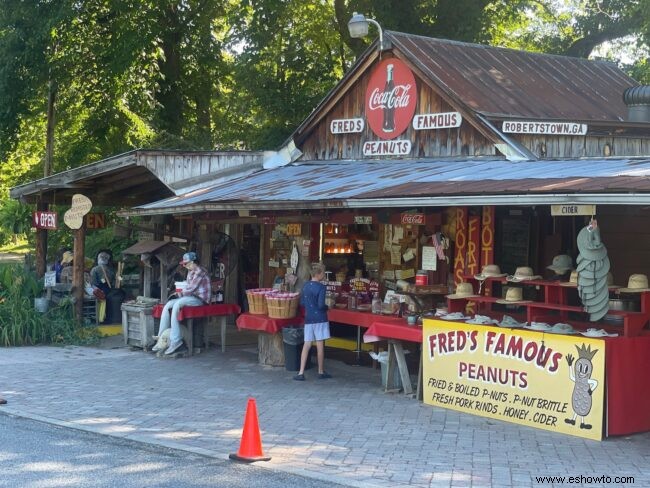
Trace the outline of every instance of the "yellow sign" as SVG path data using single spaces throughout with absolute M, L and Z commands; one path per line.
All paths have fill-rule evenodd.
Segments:
M 300 236 L 301 234 L 301 224 L 297 223 L 299 224 L 287 224 L 287 236 Z
M 596 213 L 596 205 L 578 205 L 569 204 L 565 205 L 551 205 L 551 215 L 554 216 L 590 216 L 588 215 L 594 216 Z
M 605 376 L 605 341 L 577 336 L 553 334 L 488 326 L 479 326 L 439 320 L 425 320 L 423 330 L 424 402 L 428 404 L 544 429 L 601 441 L 603 433 Z

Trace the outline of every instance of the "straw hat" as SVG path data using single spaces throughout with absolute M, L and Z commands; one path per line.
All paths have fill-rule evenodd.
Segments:
M 446 295 L 446 298 L 454 299 L 458 299 L 479 296 L 474 293 L 473 288 L 471 283 L 466 283 L 464 282 L 457 285 L 456 290 L 454 294 Z
M 563 282 L 559 283 L 561 287 L 562 286 L 566 286 L 577 287 L 578 283 L 578 274 L 577 270 L 572 270 L 568 282 Z
M 72 262 L 73 260 L 73 254 L 71 251 L 67 251 L 63 253 L 61 261 L 61 264 L 67 264 Z
M 650 291 L 650 288 L 648 283 L 648 279 L 647 275 L 643 274 L 632 274 L 628 280 L 628 284 L 626 288 L 620 288 L 618 292 L 632 293 L 636 293 L 644 291 Z
M 507 276 L 506 280 L 510 282 L 520 282 L 530 280 L 535 280 L 543 278 L 539 275 L 534 275 L 533 269 L 530 267 L 517 267 L 514 275 Z
M 484 265 L 482 269 L 480 274 L 474 276 L 474 278 L 480 281 L 484 280 L 490 277 L 502 277 L 506 276 L 506 273 L 501 273 L 500 266 L 493 264 L 487 264 L 489 265 Z
M 530 300 L 523 300 L 522 289 L 517 287 L 511 287 L 507 289 L 505 299 L 497 300 L 496 303 L 503 304 L 513 304 L 530 303 Z
M 554 257 L 551 265 L 547 266 L 547 270 L 548 269 L 552 270 L 558 274 L 563 274 L 567 271 L 573 269 L 573 262 L 572 258 L 568 255 L 558 255 Z

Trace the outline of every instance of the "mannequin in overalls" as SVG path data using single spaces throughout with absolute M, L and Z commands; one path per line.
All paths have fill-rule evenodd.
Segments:
M 115 273 L 109 265 L 110 256 L 105 252 L 100 252 L 97 257 L 97 265 L 92 268 L 90 275 L 92 287 L 100 289 L 103 292 L 105 297 L 114 285 L 115 281 Z M 106 317 L 106 299 L 103 300 L 99 300 L 99 322 L 102 323 Z

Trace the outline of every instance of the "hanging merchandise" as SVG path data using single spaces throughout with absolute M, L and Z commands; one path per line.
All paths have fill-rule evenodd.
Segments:
M 600 233 L 596 220 L 592 219 L 589 225 L 580 230 L 577 239 L 579 254 L 577 259 L 578 293 L 582 301 L 585 311 L 590 314 L 590 321 L 597 321 L 606 315 L 609 309 L 609 291 L 607 277 L 610 267 L 610 262 L 607 254 L 607 250 L 601 240 Z

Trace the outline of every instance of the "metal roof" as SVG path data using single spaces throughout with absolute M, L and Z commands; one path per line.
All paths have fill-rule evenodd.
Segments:
M 295 163 L 284 167 L 261 171 L 243 178 L 139 207 L 129 214 L 185 213 L 207 210 L 230 209 L 256 209 L 401 206 L 410 205 L 449 205 L 451 201 L 481 202 L 485 204 L 497 204 L 501 201 L 525 202 L 521 197 L 527 195 L 530 201 L 584 201 L 587 195 L 598 195 L 593 199 L 602 199 L 602 195 L 615 195 L 626 203 L 635 203 L 641 193 L 649 193 L 644 198 L 650 199 L 650 159 L 626 159 L 549 160 L 512 162 L 501 160 L 410 160 L 386 161 L 353 160 Z
M 117 155 L 14 187 L 10 191 L 10 197 L 30 202 L 68 203 L 74 193 L 83 193 L 90 197 L 94 205 L 132 206 L 146 203 L 176 194 L 182 194 L 199 187 L 252 173 L 262 167 L 264 153 L 249 151 L 192 151 L 139 149 Z
M 610 62 L 539 53 L 425 37 L 389 31 L 385 34 L 395 48 L 437 85 L 440 89 L 466 107 L 488 116 L 556 120 L 597 121 L 628 121 L 627 109 L 622 96 L 625 89 L 639 84 Z

